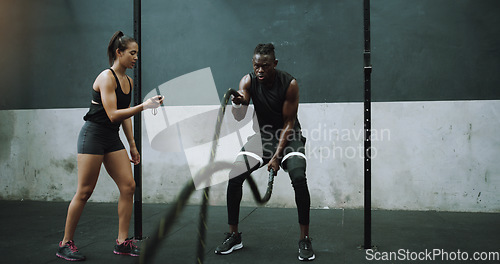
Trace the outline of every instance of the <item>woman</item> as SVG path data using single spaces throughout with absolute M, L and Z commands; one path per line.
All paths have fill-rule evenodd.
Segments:
M 133 84 L 132 79 L 126 75 L 126 70 L 133 68 L 138 58 L 138 43 L 132 38 L 119 31 L 112 36 L 108 46 L 108 55 L 111 68 L 105 70 L 100 73 L 93 84 L 92 99 L 89 111 L 84 118 L 85 122 L 79 134 L 77 147 L 78 185 L 76 193 L 68 208 L 64 237 L 60 243 L 56 256 L 68 260 L 84 260 L 85 256 L 80 253 L 74 243 L 73 239 L 76 227 L 86 203 L 95 188 L 102 163 L 117 186 L 120 193 L 118 204 L 119 229 L 114 250 L 115 254 L 138 256 L 140 251 L 131 238 L 127 238 L 133 206 L 133 197 L 135 190 L 135 184 L 130 163 L 139 164 L 140 156 L 133 137 L 131 117 L 146 109 L 158 108 L 165 98 L 161 96 L 155 96 L 136 106 L 130 108 L 131 95 Z M 121 125 L 130 147 L 130 160 L 118 133 Z

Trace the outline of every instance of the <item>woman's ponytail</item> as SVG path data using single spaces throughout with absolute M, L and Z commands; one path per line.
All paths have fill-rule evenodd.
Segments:
M 129 43 L 132 42 L 137 42 L 132 38 L 131 37 L 124 35 L 123 31 L 116 31 L 111 38 L 109 43 L 108 46 L 107 52 L 110 66 L 112 66 L 114 62 L 116 59 L 116 51 L 117 49 L 121 51 L 122 51 L 126 50 Z

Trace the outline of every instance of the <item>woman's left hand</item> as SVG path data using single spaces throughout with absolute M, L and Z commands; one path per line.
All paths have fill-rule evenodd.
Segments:
M 136 147 L 131 147 L 130 152 L 131 157 L 130 161 L 135 165 L 139 164 L 140 160 L 140 155 Z

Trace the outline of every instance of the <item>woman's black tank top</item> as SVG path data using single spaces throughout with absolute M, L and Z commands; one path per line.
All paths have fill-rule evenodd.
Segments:
M 83 119 L 86 121 L 91 121 L 105 126 L 113 129 L 118 130 L 122 122 L 111 122 L 103 106 L 101 97 L 100 93 L 92 89 L 92 100 L 98 104 L 91 103 L 89 110 Z M 115 78 L 117 85 L 115 92 L 117 100 L 117 109 L 124 109 L 130 107 L 131 97 L 131 93 L 132 89 L 130 81 L 128 77 L 127 78 L 130 87 L 130 91 L 128 94 L 124 94 L 121 88 L 120 83 L 117 76 L 114 71 L 110 68 Z

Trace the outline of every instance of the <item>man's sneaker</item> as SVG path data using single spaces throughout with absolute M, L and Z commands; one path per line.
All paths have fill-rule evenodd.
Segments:
M 123 243 L 119 244 L 117 239 L 117 243 L 114 248 L 114 253 L 120 255 L 139 256 L 140 254 L 140 249 L 133 243 L 137 242 L 131 238 L 127 238 Z
M 299 241 L 299 254 L 298 259 L 302 261 L 308 261 L 313 260 L 315 259 L 315 255 L 313 250 L 312 247 L 311 239 L 310 238 L 306 236 L 305 238 Z
M 226 237 L 222 244 L 218 246 L 215 250 L 215 253 L 224 255 L 229 254 L 236 250 L 243 248 L 243 246 L 241 236 L 241 232 L 239 233 L 225 233 Z
M 85 260 L 85 256 L 80 253 L 75 245 L 73 240 L 70 240 L 63 245 L 62 242 L 63 241 L 59 242 L 59 247 L 57 253 L 56 251 L 56 256 L 60 258 L 62 258 L 69 261 L 80 261 Z

